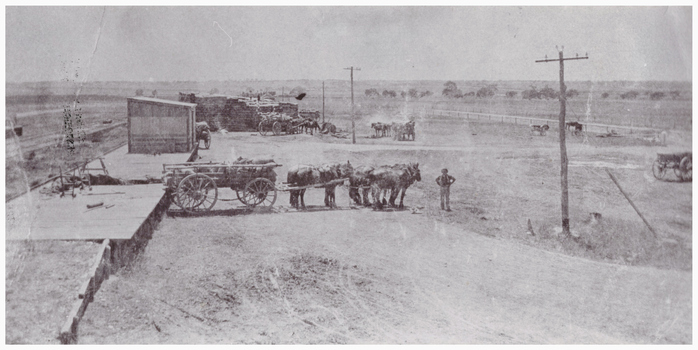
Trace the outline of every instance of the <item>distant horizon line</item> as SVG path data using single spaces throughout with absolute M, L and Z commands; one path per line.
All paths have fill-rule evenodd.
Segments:
M 347 79 L 272 79 L 238 80 L 226 79 L 228 80 L 215 80 L 160 80 L 156 81 L 140 80 L 97 80 L 86 82 L 86 84 L 93 83 L 115 82 L 120 83 L 150 83 L 154 84 L 159 83 L 201 83 L 216 82 L 220 83 L 231 82 L 276 82 L 287 81 L 291 82 L 296 81 L 338 81 L 347 82 L 351 80 Z M 487 82 L 544 81 L 553 81 L 557 82 L 560 80 L 554 79 L 511 79 L 507 80 L 501 79 L 492 80 L 482 79 L 387 79 L 379 79 L 359 80 L 355 79 L 354 82 L 372 82 L 385 81 L 408 82 L 431 82 L 464 81 Z M 581 80 L 571 79 L 564 81 L 569 82 L 662 82 L 685 83 L 692 83 L 692 80 Z M 6 81 L 6 84 L 48 83 L 71 83 L 64 80 L 40 80 L 36 81 Z M 79 82 L 71 82 L 74 83 L 81 83 Z

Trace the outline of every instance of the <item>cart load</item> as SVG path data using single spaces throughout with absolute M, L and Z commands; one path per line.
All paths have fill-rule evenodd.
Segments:
M 277 136 L 284 132 L 288 134 L 296 134 L 300 132 L 300 128 L 306 123 L 306 120 L 297 116 L 293 117 L 286 114 L 281 114 L 277 112 L 270 112 L 268 113 L 260 113 L 261 120 L 258 125 L 258 130 L 261 135 L 265 136 L 270 132 Z
M 163 183 L 166 191 L 171 194 L 174 203 L 188 213 L 193 213 L 211 210 L 218 199 L 218 187 L 227 187 L 235 191 L 238 200 L 249 207 L 271 207 L 276 200 L 277 192 L 275 185 L 277 175 L 273 168 L 283 166 L 270 159 L 249 159 L 241 157 L 232 163 L 224 162 L 193 162 L 170 164 L 163 164 Z

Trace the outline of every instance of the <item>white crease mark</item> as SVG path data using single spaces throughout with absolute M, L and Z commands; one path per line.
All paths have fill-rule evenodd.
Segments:
M 233 45 L 233 38 L 224 30 L 223 29 L 218 23 L 218 22 L 215 21 L 213 22 L 214 26 L 218 26 L 218 28 L 222 31 L 229 37 L 230 41 L 230 47 L 234 46 Z
M 104 25 L 104 21 L 106 10 L 106 5 L 103 9 L 102 18 L 101 16 L 100 24 L 97 37 L 95 42 L 93 51 L 89 58 L 87 65 L 87 71 L 76 92 L 76 96 L 73 102 L 73 110 L 75 110 L 79 95 L 84 84 L 87 80 L 91 71 L 91 63 L 94 56 L 98 48 L 98 44 L 101 36 L 101 32 Z

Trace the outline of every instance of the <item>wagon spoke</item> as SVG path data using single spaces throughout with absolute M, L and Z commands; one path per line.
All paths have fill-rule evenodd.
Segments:
M 193 174 L 184 178 L 177 187 L 177 204 L 183 209 L 188 212 L 194 212 L 198 208 L 205 210 L 211 210 L 217 199 L 217 187 L 215 181 L 205 174 Z

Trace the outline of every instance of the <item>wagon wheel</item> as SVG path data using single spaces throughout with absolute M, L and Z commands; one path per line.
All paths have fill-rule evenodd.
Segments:
M 232 188 L 236 193 L 236 195 L 239 201 L 246 205 L 247 203 L 246 199 L 245 201 L 244 190 L 240 190 Z
M 658 160 L 655 160 L 653 164 L 652 169 L 654 177 L 658 179 L 662 179 L 666 171 L 666 168 L 664 164 Z
M 51 192 L 55 193 L 59 193 L 62 191 L 68 191 L 73 184 L 68 177 L 64 176 L 58 176 L 52 181 L 50 186 Z
M 256 178 L 246 185 L 243 191 L 243 197 L 244 201 L 241 199 L 246 205 L 253 207 L 259 206 L 264 207 L 271 207 L 275 202 L 277 195 L 277 191 L 274 184 L 269 179 L 263 178 Z
M 687 181 L 692 181 L 692 157 L 685 156 L 681 161 L 679 167 L 681 171 L 681 176 L 682 180 Z
M 265 135 L 269 132 L 265 128 L 266 125 L 264 121 L 261 121 L 258 126 L 258 129 L 259 133 L 263 136 L 267 136 Z
M 678 179 L 683 179 L 683 171 L 680 166 L 680 162 L 679 164 L 674 163 L 674 165 L 673 169 L 674 173 Z
M 210 211 L 216 202 L 217 198 L 217 187 L 214 180 L 208 176 L 203 174 L 191 174 L 183 179 L 179 184 L 175 193 L 175 203 L 188 213 L 192 213 L 198 211 Z
M 277 121 L 273 123 L 272 128 L 273 133 L 277 136 L 281 134 L 282 130 L 282 128 L 281 124 Z

